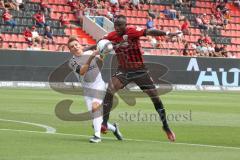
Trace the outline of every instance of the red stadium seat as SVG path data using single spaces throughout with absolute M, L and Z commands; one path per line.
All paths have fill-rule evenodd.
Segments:
M 56 51 L 56 45 L 49 45 L 48 49 L 52 51 Z
M 147 15 L 146 11 L 142 11 L 138 10 L 137 13 L 137 17 L 147 17 Z

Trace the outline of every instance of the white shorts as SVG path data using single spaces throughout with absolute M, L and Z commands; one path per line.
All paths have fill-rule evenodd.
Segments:
M 83 84 L 84 90 L 84 97 L 87 107 L 89 111 L 92 110 L 92 106 L 93 102 L 97 102 L 97 103 L 101 104 L 105 95 L 106 91 L 106 85 L 104 81 L 103 81 L 100 73 L 97 77 L 95 82 L 89 83 L 85 83 Z

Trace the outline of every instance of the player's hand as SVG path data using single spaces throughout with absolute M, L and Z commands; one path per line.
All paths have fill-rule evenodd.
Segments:
M 97 56 L 98 54 L 99 56 L 99 51 L 98 50 L 94 50 L 92 54 L 93 57 Z

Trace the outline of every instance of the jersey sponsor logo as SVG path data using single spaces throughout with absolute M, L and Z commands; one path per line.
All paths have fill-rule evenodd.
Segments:
M 88 71 L 90 71 L 94 69 L 95 68 L 97 67 L 94 65 L 90 65 L 88 69 Z
M 128 35 L 123 35 L 123 40 L 126 41 L 128 40 Z

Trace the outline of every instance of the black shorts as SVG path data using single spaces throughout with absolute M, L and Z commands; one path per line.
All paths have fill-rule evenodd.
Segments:
M 136 83 L 140 88 L 142 90 L 154 89 L 156 88 L 153 81 L 152 77 L 149 75 L 149 71 L 145 69 L 141 70 L 131 71 L 121 71 L 119 70 L 112 76 L 118 78 L 122 83 L 124 88 L 127 84 L 128 84 L 132 82 Z

